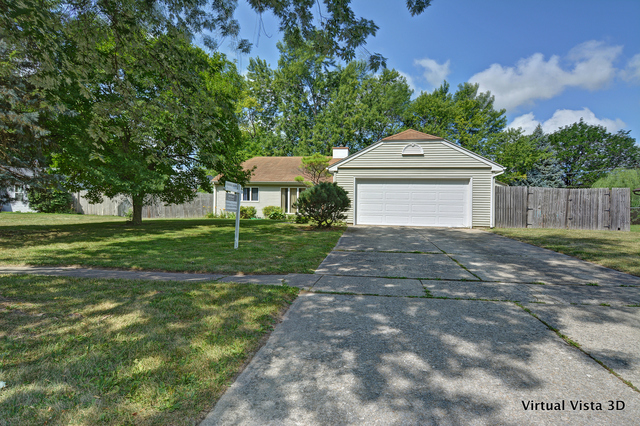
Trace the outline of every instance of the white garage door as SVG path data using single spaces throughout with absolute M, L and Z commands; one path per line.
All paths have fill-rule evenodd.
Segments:
M 356 223 L 363 225 L 395 225 L 418 226 L 462 227 L 470 227 L 470 201 L 469 180 L 358 180 L 356 191 Z

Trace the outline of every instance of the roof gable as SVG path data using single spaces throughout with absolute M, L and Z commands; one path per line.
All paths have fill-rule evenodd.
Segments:
M 329 171 L 334 173 L 341 167 L 369 167 L 392 168 L 415 167 L 490 167 L 493 172 L 504 171 L 503 167 L 496 163 L 444 139 L 410 129 L 388 137 L 330 166 Z M 419 145 L 423 151 L 425 155 L 401 155 L 408 144 Z

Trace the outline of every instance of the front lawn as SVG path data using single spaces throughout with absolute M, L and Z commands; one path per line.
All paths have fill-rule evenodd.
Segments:
M 336 244 L 344 229 L 314 230 L 308 226 L 267 220 L 241 220 L 239 250 L 233 250 L 235 221 L 231 220 L 211 219 L 163 219 L 145 220 L 141 226 L 126 225 L 124 218 L 108 216 L 0 213 L 0 264 L 23 265 L 78 265 L 94 267 L 220 273 L 229 274 L 240 272 L 247 274 L 312 273 Z
M 490 231 L 504 236 L 569 255 L 627 273 L 640 276 L 640 225 L 631 225 L 631 232 L 557 229 L 519 228 L 495 228 Z
M 203 418 L 253 353 L 279 317 L 296 296 L 297 288 L 238 284 L 159 282 L 0 275 L 0 381 L 7 384 L 0 391 L 0 425 L 94 425 L 99 424 L 180 425 L 193 424 Z

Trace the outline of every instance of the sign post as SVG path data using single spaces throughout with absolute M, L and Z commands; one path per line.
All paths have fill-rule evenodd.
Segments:
M 226 192 L 226 205 L 225 207 L 227 211 L 231 210 L 235 211 L 235 232 L 234 249 L 238 249 L 239 239 L 239 231 L 240 209 L 241 202 L 242 186 L 236 183 L 231 182 L 227 181 L 225 184 L 225 190 L 230 192 Z

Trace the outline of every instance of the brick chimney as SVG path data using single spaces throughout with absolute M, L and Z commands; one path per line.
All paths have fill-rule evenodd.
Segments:
M 345 158 L 349 156 L 349 151 L 348 147 L 333 147 L 332 149 L 334 159 L 340 159 Z

